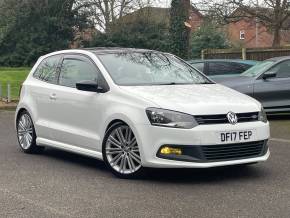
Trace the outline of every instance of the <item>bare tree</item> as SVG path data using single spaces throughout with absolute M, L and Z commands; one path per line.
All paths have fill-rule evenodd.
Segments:
M 266 26 L 269 31 L 273 32 L 273 39 L 272 46 L 276 47 L 280 46 L 281 40 L 281 30 L 286 29 L 290 29 L 290 24 L 289 20 L 290 14 L 290 10 L 289 0 L 215 0 L 209 1 L 199 0 L 195 0 L 193 4 L 195 6 L 205 13 L 213 20 L 220 24 L 226 24 L 231 21 L 243 18 L 255 18 L 259 22 Z M 237 13 L 232 13 L 236 10 L 240 11 Z
M 83 10 L 87 11 L 92 20 L 94 21 L 97 28 L 101 30 L 106 32 L 110 31 L 110 29 L 111 23 L 115 21 L 121 17 L 133 11 L 144 7 L 149 6 L 152 4 L 153 0 L 77 0 L 75 6 L 77 8 L 80 10 Z
M 214 0 L 208 1 L 200 0 L 196 0 L 192 2 L 192 5 L 196 8 L 202 13 L 206 15 L 211 21 L 221 25 L 227 24 L 233 12 L 237 7 L 237 6 L 232 3 L 229 2 L 229 0 Z
M 232 3 L 236 5 L 240 10 L 244 12 L 245 16 L 256 17 L 261 22 L 270 30 L 272 31 L 274 36 L 272 46 L 276 47 L 280 46 L 281 38 L 281 29 L 289 29 L 289 19 L 290 14 L 289 7 L 289 0 L 252 0 L 248 1 L 236 0 L 228 0 Z

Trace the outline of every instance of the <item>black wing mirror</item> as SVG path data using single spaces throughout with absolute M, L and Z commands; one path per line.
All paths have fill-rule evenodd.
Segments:
M 81 81 L 77 83 L 76 82 L 76 87 L 78 90 L 92 92 L 96 92 L 101 93 L 103 90 L 103 88 L 99 86 L 97 82 L 95 81 Z
M 278 75 L 274 72 L 268 71 L 270 72 L 265 72 L 262 77 L 264 80 L 271 78 L 273 78 L 277 76 Z

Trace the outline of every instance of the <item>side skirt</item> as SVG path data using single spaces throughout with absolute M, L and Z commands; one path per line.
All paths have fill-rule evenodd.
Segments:
M 103 160 L 103 157 L 101 152 L 93 151 L 88 149 L 82 148 L 75 146 L 50 140 L 43 138 L 39 138 L 39 136 L 36 140 L 36 144 L 40 146 L 46 146 L 54 148 L 59 149 L 66 151 L 91 157 L 101 160 Z

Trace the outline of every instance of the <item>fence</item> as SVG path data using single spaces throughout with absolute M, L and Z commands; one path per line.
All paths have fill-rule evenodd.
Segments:
M 206 49 L 202 50 L 201 54 L 201 58 L 204 59 L 242 59 L 247 60 L 245 59 L 252 60 L 256 60 L 260 61 L 275 57 L 283 56 L 287 56 L 290 55 L 290 47 L 284 47 L 282 48 L 252 48 L 232 49 Z
M 18 100 L 19 96 L 19 92 L 22 82 L 23 81 L 12 81 L 14 82 L 6 81 L 1 81 L 0 79 L 0 101 L 4 101 L 10 103 L 12 101 Z

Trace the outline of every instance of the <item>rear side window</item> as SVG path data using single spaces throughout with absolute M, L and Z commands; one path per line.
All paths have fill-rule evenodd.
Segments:
M 240 74 L 242 73 L 251 67 L 253 66 L 241 63 L 231 63 L 232 68 L 233 70 L 233 74 Z
M 57 81 L 57 67 L 59 63 L 60 59 L 60 56 L 58 55 L 54 56 L 52 56 L 44 59 L 39 65 L 37 69 L 33 75 L 36 78 L 49 83 L 56 83 Z
M 59 85 L 75 88 L 77 83 L 81 81 L 89 80 L 98 82 L 98 73 L 97 69 L 92 62 L 86 59 L 87 58 L 70 57 L 66 57 L 63 61 L 61 68 L 61 70 L 59 80 Z
M 238 63 L 224 62 L 212 62 L 208 63 L 208 75 L 223 75 L 236 74 L 240 74 L 246 70 L 247 69 L 247 65 L 242 64 Z

